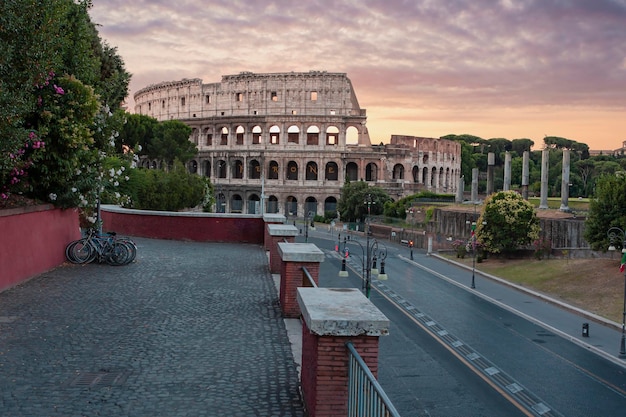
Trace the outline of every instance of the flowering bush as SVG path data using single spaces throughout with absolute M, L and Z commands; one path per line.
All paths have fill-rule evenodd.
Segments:
M 452 246 L 453 248 L 456 252 L 456 257 L 461 259 L 465 258 L 466 255 L 469 250 L 468 250 L 466 242 L 462 240 L 458 239 L 457 239 L 452 242 Z

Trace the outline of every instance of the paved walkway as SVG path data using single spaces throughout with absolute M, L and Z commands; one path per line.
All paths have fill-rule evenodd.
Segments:
M 15 288 L 0 293 L 0 415 L 25 417 L 116 416 L 176 417 L 183 416 L 304 416 L 296 366 L 278 303 L 278 297 L 268 269 L 265 250 L 255 245 L 198 243 L 138 239 L 138 261 L 128 266 L 114 267 L 106 265 L 62 266 Z

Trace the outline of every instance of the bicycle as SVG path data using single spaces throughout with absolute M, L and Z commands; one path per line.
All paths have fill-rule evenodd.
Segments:
M 77 264 L 90 263 L 97 259 L 100 263 L 104 262 L 116 266 L 129 264 L 136 258 L 137 248 L 135 243 L 129 237 L 118 237 L 115 232 L 100 234 L 93 230 L 89 230 L 87 234 L 84 238 L 74 241 L 67 245 L 66 250 L 66 256 L 69 261 Z

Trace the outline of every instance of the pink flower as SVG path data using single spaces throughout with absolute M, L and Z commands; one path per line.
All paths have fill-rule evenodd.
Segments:
M 65 93 L 63 89 L 55 84 L 54 87 L 56 93 L 60 95 L 63 95 Z

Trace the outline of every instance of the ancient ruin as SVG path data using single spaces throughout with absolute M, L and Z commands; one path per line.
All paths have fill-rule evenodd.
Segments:
M 164 82 L 141 89 L 134 96 L 136 113 L 153 117 L 160 121 L 175 119 L 184 122 L 193 129 L 190 140 L 198 146 L 199 154 L 187 164 L 189 171 L 210 178 L 216 189 L 216 212 L 240 213 L 281 213 L 288 217 L 312 215 L 335 211 L 344 182 L 362 180 L 385 189 L 394 200 L 424 190 L 443 193 L 455 194 L 459 185 L 461 162 L 461 145 L 453 141 L 434 138 L 392 135 L 388 143 L 372 144 L 366 126 L 366 110 L 361 108 L 351 82 L 345 73 L 312 72 L 259 74 L 248 72 L 223 76 L 221 82 L 205 84 L 199 79 Z M 144 160 L 143 167 L 160 168 L 160 161 Z

